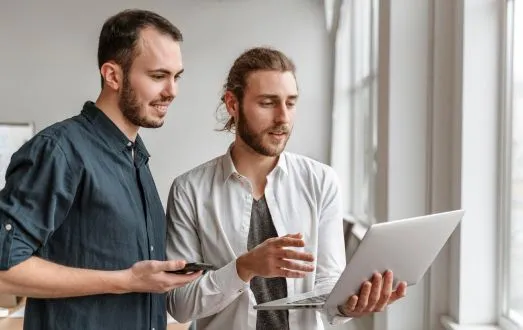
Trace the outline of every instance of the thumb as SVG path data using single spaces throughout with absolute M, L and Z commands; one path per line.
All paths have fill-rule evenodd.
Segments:
M 184 268 L 186 264 L 186 261 L 184 260 L 170 260 L 162 263 L 162 271 L 174 271 L 179 270 Z

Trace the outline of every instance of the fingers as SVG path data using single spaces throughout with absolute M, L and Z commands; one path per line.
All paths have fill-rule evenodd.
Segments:
M 303 247 L 305 246 L 305 242 L 301 238 L 297 238 L 292 236 L 284 236 L 282 237 L 274 238 L 271 243 L 275 245 L 277 247 Z
M 299 271 L 281 268 L 276 271 L 275 277 L 297 278 L 304 278 L 307 274 L 307 273 Z
M 163 271 L 176 270 L 180 269 L 184 267 L 186 262 L 183 260 L 172 260 L 168 261 L 150 260 L 145 260 L 143 261 L 139 261 L 134 264 L 132 268 L 133 272 L 136 276 L 139 276 L 158 273 Z
M 391 296 L 389 299 L 388 303 L 390 304 L 396 301 L 397 300 L 402 298 L 406 296 L 407 287 L 407 283 L 405 282 L 400 282 L 398 285 L 398 286 L 394 292 L 392 292 Z
M 360 291 L 358 296 L 354 295 L 350 297 L 344 305 L 339 307 L 341 312 L 347 316 L 352 317 L 358 317 L 373 312 L 380 312 L 384 310 L 387 305 L 392 303 L 401 298 L 405 297 L 406 293 L 407 283 L 401 281 L 397 286 L 396 290 L 392 290 L 393 279 L 394 279 L 392 271 L 387 271 L 382 275 L 378 273 L 373 274 L 371 281 L 365 281 L 361 286 Z
M 372 282 L 372 286 L 370 294 L 368 298 L 367 307 L 366 305 L 366 310 L 370 311 L 374 311 L 374 310 L 378 303 L 380 299 L 382 292 L 383 282 L 382 275 L 379 273 L 374 273 L 373 275 Z
M 178 260 L 158 261 L 154 260 L 152 261 L 151 262 L 151 272 L 156 273 L 156 272 L 165 271 L 174 271 L 179 270 L 184 268 L 186 264 L 186 260 Z
M 125 292 L 146 292 L 163 293 L 186 284 L 198 278 L 202 273 L 201 271 L 189 274 L 171 274 L 166 272 L 180 269 L 185 266 L 185 260 L 179 260 L 162 261 L 154 260 L 146 260 L 137 262 L 129 269 L 125 270 L 126 278 L 128 290 Z
M 368 303 L 368 299 L 372 288 L 372 283 L 368 281 L 365 281 L 361 286 L 357 304 L 354 310 L 355 312 L 360 313 L 364 311 L 365 310 Z
M 279 268 L 284 268 L 290 270 L 295 270 L 303 272 L 312 272 L 314 269 L 314 265 L 293 262 L 289 260 L 283 259 L 281 259 L 278 263 Z
M 186 261 L 184 260 L 170 260 L 164 262 L 164 268 L 165 266 L 164 272 L 165 270 L 169 271 L 173 271 L 180 270 L 184 268 L 186 264 Z
M 294 234 L 290 234 L 280 237 L 270 238 L 245 255 L 238 258 L 238 274 L 244 280 L 249 280 L 251 276 L 274 277 L 278 276 L 292 278 L 301 278 L 305 277 L 307 273 L 314 271 L 314 265 L 294 261 L 314 262 L 314 256 L 310 253 L 297 251 L 291 248 L 299 248 L 305 246 L 301 232 Z M 250 273 L 245 271 L 249 269 Z M 247 259 L 251 261 L 246 262 Z
M 276 256 L 280 258 L 298 260 L 310 262 L 314 262 L 314 256 L 310 253 L 302 252 L 291 249 L 285 249 L 288 247 L 304 247 L 305 245 L 304 241 L 301 238 L 302 235 L 300 233 L 296 234 L 291 234 L 276 238 L 271 239 L 267 242 L 277 248 L 278 248 L 275 253 Z
M 276 255 L 279 257 L 285 259 L 297 260 L 309 262 L 313 262 L 314 261 L 314 257 L 311 253 L 301 252 L 289 249 L 283 249 Z
M 349 316 L 352 314 L 353 314 L 358 302 L 358 296 L 356 295 L 352 295 L 343 306 L 341 311 L 343 315 Z
M 382 287 L 381 288 L 381 295 L 375 307 L 376 311 L 383 311 L 389 302 L 390 297 L 391 299 L 392 292 L 393 276 L 393 272 L 391 271 L 386 271 L 384 274 Z
M 172 283 L 170 287 L 171 287 L 171 289 L 177 288 L 185 285 L 188 283 L 193 281 L 202 275 L 203 271 L 200 271 L 189 274 L 168 274 L 169 276 L 174 278 Z

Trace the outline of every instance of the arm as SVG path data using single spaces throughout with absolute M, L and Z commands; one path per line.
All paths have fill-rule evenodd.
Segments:
M 320 208 L 319 223 L 318 252 L 315 288 L 321 290 L 331 290 L 336 283 L 344 269 L 346 264 L 345 248 L 343 232 L 343 212 L 338 177 L 332 168 L 328 168 L 323 179 L 323 189 Z M 328 319 L 331 324 L 339 324 L 347 321 L 350 319 L 341 317 L 337 309 L 333 309 L 325 311 Z
M 242 294 L 248 284 L 239 278 L 236 268 L 236 259 L 216 271 L 210 271 L 195 281 L 182 288 L 179 288 L 168 293 L 167 305 L 169 313 L 179 322 L 185 322 L 191 319 L 201 318 L 218 313 Z M 182 188 L 177 185 L 175 180 L 172 186 L 168 199 L 166 215 L 167 215 L 167 256 L 168 260 L 181 258 L 190 262 L 205 262 L 202 255 L 196 221 L 197 217 L 192 198 Z
M 61 266 L 34 256 L 44 247 L 52 235 L 62 224 L 73 202 L 80 180 L 81 166 L 70 162 L 57 141 L 50 137 L 38 135 L 14 154 L 6 174 L 6 186 L 0 193 L 0 292 L 33 297 L 45 297 L 54 298 L 106 293 L 121 293 L 136 291 L 164 292 L 194 277 L 181 277 L 164 273 L 163 270 L 183 267 L 184 262 L 177 262 L 164 263 L 156 261 L 139 262 L 129 269 L 122 271 L 98 271 Z
M 334 286 L 344 269 L 346 264 L 345 248 L 343 232 L 343 225 L 342 204 L 338 180 L 336 175 L 330 167 L 325 174 L 323 185 L 323 191 L 321 195 L 321 204 L 318 209 L 320 210 L 318 230 L 318 248 L 316 278 L 315 285 L 316 289 L 331 288 Z
M 132 292 L 151 292 L 162 293 L 191 281 L 200 275 L 199 273 L 190 275 L 174 275 L 163 272 L 167 270 L 175 270 L 183 268 L 185 262 L 181 261 L 162 262 L 158 261 L 144 261 L 136 263 L 132 268 L 116 271 L 106 271 L 83 269 L 62 266 L 37 257 L 31 257 L 6 271 L 0 271 L 0 292 L 22 296 L 41 298 L 59 298 L 103 294 L 122 294 Z

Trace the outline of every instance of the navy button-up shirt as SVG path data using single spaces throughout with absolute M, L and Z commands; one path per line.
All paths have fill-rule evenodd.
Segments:
M 119 270 L 129 268 L 137 261 L 150 259 L 165 260 L 166 223 L 164 211 L 148 166 L 149 155 L 140 137 L 132 144 L 110 119 L 91 102 L 87 102 L 79 115 L 53 125 L 40 132 L 13 155 L 6 174 L 6 186 L 0 193 L 0 270 L 6 270 L 34 255 L 64 266 L 102 270 Z M 28 299 L 25 312 L 24 329 L 94 329 L 166 329 L 165 294 L 131 293 L 119 295 L 110 294 L 60 299 Z

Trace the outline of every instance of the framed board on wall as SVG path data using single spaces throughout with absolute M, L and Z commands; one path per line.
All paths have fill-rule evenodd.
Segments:
M 5 186 L 5 176 L 8 165 L 9 165 L 12 154 L 17 150 L 34 135 L 34 123 L 0 123 L 0 190 Z

